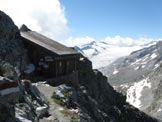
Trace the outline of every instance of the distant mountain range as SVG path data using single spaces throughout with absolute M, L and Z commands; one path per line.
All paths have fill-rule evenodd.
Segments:
M 150 43 L 149 45 L 144 45 L 144 48 L 141 49 L 133 52 L 128 56 L 122 57 L 118 59 L 112 63 L 108 66 L 101 68 L 100 69 L 101 72 L 108 77 L 108 82 L 118 91 L 126 95 L 127 97 L 127 102 L 128 102 L 141 110 L 154 116 L 160 119 L 162 119 L 162 42 L 160 41 L 153 45 L 152 44 L 154 43 Z M 150 44 L 152 45 L 151 47 Z
M 82 53 L 82 54 L 90 59 L 93 63 L 93 68 L 96 69 L 94 68 L 99 68 L 104 67 L 108 65 L 117 59 L 117 58 L 128 55 L 133 51 L 146 47 L 147 47 L 156 43 L 156 41 L 153 41 L 147 44 L 143 45 L 135 45 L 125 46 L 113 45 L 103 41 L 92 41 L 88 43 L 87 43 L 77 46 L 75 46 L 75 49 Z

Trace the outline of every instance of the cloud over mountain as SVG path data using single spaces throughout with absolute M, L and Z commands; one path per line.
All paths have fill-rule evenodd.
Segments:
M 64 7 L 62 6 L 61 5 L 59 0 L 4 0 L 6 1 L 1 1 L 0 8 L 3 11 L 9 15 L 14 21 L 16 25 L 21 26 L 22 24 L 26 24 L 27 26 L 33 30 L 40 32 L 56 40 L 63 36 L 65 36 L 68 32 L 69 30 L 67 26 L 67 20 L 64 13 Z
M 140 46 L 156 40 L 162 40 L 162 39 L 158 38 L 157 39 L 153 38 L 149 38 L 141 37 L 137 39 L 135 39 L 128 37 L 122 37 L 118 35 L 117 35 L 113 37 L 107 36 L 105 39 L 101 40 L 96 40 L 95 38 L 87 36 L 83 37 L 71 38 L 73 37 L 68 38 L 65 42 L 66 45 L 71 46 L 76 46 L 76 45 L 78 46 L 93 42 L 94 41 L 99 42 L 103 42 L 113 46 L 126 47 L 136 46 Z

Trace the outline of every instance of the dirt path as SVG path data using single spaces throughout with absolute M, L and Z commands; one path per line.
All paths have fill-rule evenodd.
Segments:
M 49 84 L 38 83 L 34 85 L 39 89 L 39 90 L 47 99 L 49 103 L 49 110 L 48 110 L 50 115 L 51 115 L 50 117 L 41 119 L 40 122 L 70 122 L 71 118 L 64 116 L 64 114 L 63 114 L 59 111 L 64 109 L 59 105 L 55 103 L 54 102 L 52 98 L 51 97 L 53 93 L 55 88 L 51 86 L 47 85 Z

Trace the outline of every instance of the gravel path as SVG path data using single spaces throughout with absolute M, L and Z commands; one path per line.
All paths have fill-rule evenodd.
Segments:
M 65 115 L 61 113 L 60 110 L 64 110 L 62 109 L 64 108 L 59 105 L 53 102 L 53 99 L 52 101 L 51 97 L 54 91 L 55 87 L 50 86 L 47 84 L 40 83 L 36 83 L 35 85 L 39 90 L 47 99 L 49 103 L 49 110 L 48 110 L 50 115 L 51 115 L 50 117 L 41 119 L 40 122 L 70 122 L 71 120 L 71 118 L 67 117 L 63 116 Z

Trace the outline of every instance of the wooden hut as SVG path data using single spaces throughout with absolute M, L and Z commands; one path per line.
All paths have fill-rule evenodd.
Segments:
M 76 59 L 78 58 L 79 54 L 77 51 L 71 48 L 65 46 L 53 40 L 34 31 L 29 30 L 27 27 L 23 26 L 22 27 L 20 30 L 20 34 L 23 41 L 25 47 L 28 51 L 28 55 L 31 63 L 34 64 L 35 68 L 34 73 L 36 76 L 41 76 L 58 78 L 59 77 L 66 76 L 75 72 L 76 72 Z

